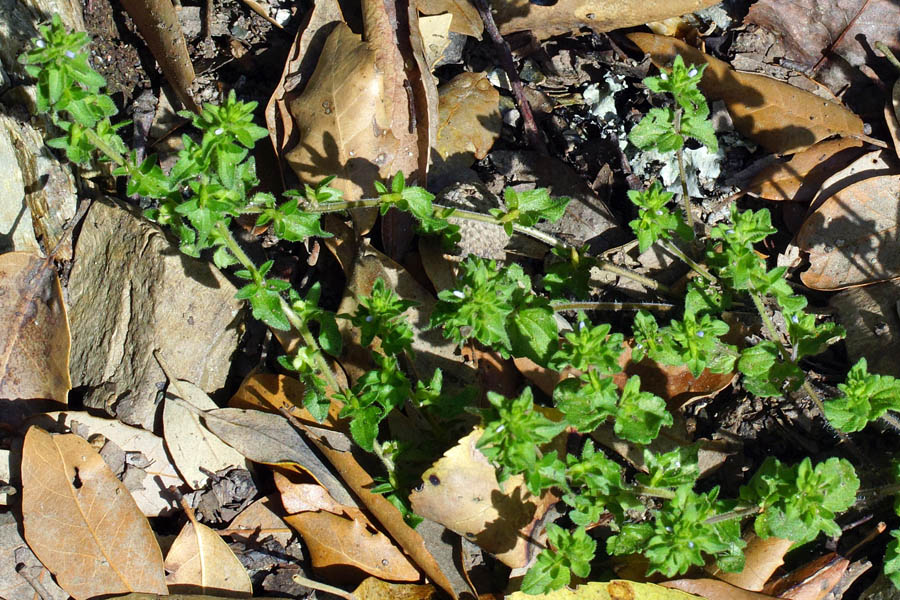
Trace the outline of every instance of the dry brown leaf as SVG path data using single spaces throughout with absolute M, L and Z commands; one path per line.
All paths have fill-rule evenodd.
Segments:
M 500 97 L 499 93 L 491 84 L 484 73 L 463 72 L 439 88 L 440 99 L 439 106 L 439 121 L 436 146 L 436 151 L 444 163 L 443 170 L 470 166 L 477 159 L 482 159 L 487 155 L 500 132 L 502 121 L 499 105 Z
M 503 563 L 513 568 L 522 567 L 527 564 L 534 550 L 529 541 L 533 539 L 549 506 L 546 500 L 555 501 L 555 499 L 535 497 L 528 491 L 522 475 L 511 476 L 501 485 L 497 484 L 496 469 L 476 446 L 482 434 L 482 429 L 476 429 L 462 439 L 422 475 L 422 485 L 410 495 L 411 507 L 415 513 L 442 524 L 492 554 Z
M 287 514 L 315 511 L 326 511 L 340 514 L 344 512 L 343 507 L 330 496 L 325 488 L 319 485 L 310 483 L 298 483 L 290 480 L 289 477 L 275 470 L 274 477 L 274 482 L 280 494 L 281 502 Z
M 246 467 L 246 460 L 240 453 L 211 432 L 202 424 L 198 415 L 177 402 L 167 399 L 164 404 L 163 411 L 164 438 L 170 455 L 181 476 L 190 487 L 195 490 L 205 487 L 209 477 L 207 473 L 214 473 L 232 466 Z M 184 400 L 199 410 L 209 410 L 218 408 L 214 401 L 200 388 L 189 382 L 181 380 L 177 386 L 169 385 L 167 397 L 177 397 L 178 392 L 188 395 Z
M 436 130 L 436 106 L 427 106 L 428 87 L 435 87 L 430 77 L 422 77 L 420 71 L 425 67 L 422 56 L 404 56 L 400 48 L 408 48 L 411 44 L 398 44 L 403 33 L 394 29 L 400 22 L 409 24 L 410 31 L 418 27 L 416 10 L 398 20 L 396 4 L 382 0 L 364 0 L 363 5 L 364 39 L 353 33 L 345 23 L 338 23 L 329 35 L 319 57 L 315 70 L 298 97 L 290 103 L 290 111 L 299 130 L 299 143 L 285 158 L 304 183 L 314 183 L 330 175 L 338 176 L 330 185 L 342 191 L 346 200 L 356 200 L 371 192 L 373 183 L 401 171 L 410 179 L 423 181 L 427 170 L 428 152 Z M 413 39 L 408 30 L 405 35 L 412 45 L 411 55 L 416 53 L 415 40 L 419 42 L 419 51 L 423 52 L 417 31 Z M 357 224 L 362 230 L 371 226 L 371 218 L 367 218 L 364 226 Z
M 834 290 L 891 279 L 900 276 L 900 252 L 897 222 L 900 206 L 900 175 L 884 175 L 863 180 L 848 186 L 826 199 L 816 212 L 809 216 L 797 234 L 796 243 L 802 251 L 808 252 L 811 265 L 801 276 L 802 282 L 810 288 L 821 290 Z
M 369 577 L 360 584 L 352 593 L 357 600 L 429 600 L 436 595 L 437 591 L 433 585 L 401 584 L 384 581 L 374 577 Z
M 199 109 L 191 93 L 191 85 L 196 77 L 178 17 L 171 0 L 123 0 L 122 4 L 137 26 L 140 33 L 159 65 L 160 69 L 180 100 L 188 110 L 198 113 Z
M 617 0 L 613 2 L 602 0 L 561 0 L 550 6 L 540 6 L 525 0 L 499 0 L 491 3 L 495 19 L 503 35 L 517 31 L 528 30 L 540 39 L 577 31 L 583 27 L 588 27 L 598 33 L 640 25 L 652 21 L 657 21 L 699 10 L 718 3 L 719 0 Z
M 829 553 L 793 571 L 785 577 L 776 580 L 765 587 L 764 592 L 780 598 L 792 600 L 823 600 L 829 596 L 848 570 L 850 563 L 847 559 L 834 553 Z
M 706 569 L 716 578 L 742 589 L 752 591 L 763 591 L 765 585 L 774 573 L 783 563 L 784 556 L 794 543 L 790 540 L 772 537 L 764 539 L 760 538 L 752 530 L 743 537 L 747 543 L 743 551 L 745 562 L 743 570 L 736 573 L 722 571 L 716 566 Z
M 864 134 L 862 120 L 842 106 L 780 81 L 759 75 L 736 72 L 725 62 L 708 55 L 677 39 L 642 33 L 632 33 L 627 36 L 652 58 L 655 65 L 668 68 L 679 53 L 687 64 L 707 64 L 700 87 L 709 100 L 723 100 L 731 116 L 735 128 L 744 135 L 773 153 L 784 154 L 800 151 L 823 139 L 836 134 L 851 136 Z
M 778 600 L 773 596 L 744 590 L 723 581 L 712 579 L 680 579 L 662 583 L 664 587 L 672 588 L 700 596 L 706 600 Z
M 481 39 L 484 25 L 482 20 L 475 6 L 468 0 L 419 0 L 415 3 L 419 11 L 426 15 L 436 15 L 446 13 L 452 15 L 452 21 L 450 25 L 450 31 Z
M 887 375 L 900 378 L 900 363 L 897 359 L 900 354 L 900 316 L 896 308 L 897 299 L 900 298 L 900 280 L 892 280 L 868 286 L 848 289 L 837 293 L 829 301 L 830 307 L 834 310 L 839 322 L 847 332 L 845 343 L 850 364 L 855 364 L 862 356 L 867 358 L 869 372 Z
M 207 594 L 225 597 L 252 597 L 252 584 L 246 571 L 224 540 L 215 532 L 208 527 L 197 522 L 189 512 L 189 520 L 184 526 L 169 550 L 164 565 L 167 572 L 166 581 L 170 591 L 174 593 L 188 593 Z
M 141 468 L 143 476 L 140 482 L 141 488 L 132 490 L 131 495 L 145 516 L 154 517 L 172 512 L 172 497 L 166 488 L 173 486 L 180 488 L 186 486 L 168 457 L 164 446 L 163 439 L 146 430 L 127 425 L 117 420 L 97 417 L 85 411 L 61 411 L 41 414 L 29 419 L 29 423 L 37 425 L 49 431 L 60 432 L 68 428 L 85 439 L 99 434 L 126 452 L 134 453 L 146 466 Z
M 518 591 L 507 596 L 508 600 L 662 600 L 703 600 L 675 589 L 666 588 L 656 584 L 619 579 L 607 582 L 590 582 L 572 587 L 568 587 L 543 594 L 531 595 Z
M 52 435 L 36 427 L 30 427 L 25 437 L 22 458 L 22 508 L 25 539 L 42 563 L 53 572 L 60 586 L 77 600 L 133 592 L 167 594 L 161 552 L 149 524 L 124 486 L 118 481 L 99 455 L 86 441 L 75 435 Z
M 70 337 L 68 320 L 58 277 L 50 261 L 26 252 L 13 252 L 0 255 L 0 331 L 0 398 L 12 400 L 37 398 L 54 400 L 65 405 L 71 385 L 69 366 Z
M 423 16 L 419 18 L 419 27 L 425 51 L 425 61 L 429 69 L 433 69 L 435 64 L 442 58 L 444 52 L 449 45 L 451 40 L 449 34 L 451 21 L 453 17 L 449 14 L 439 14 L 435 15 Z
M 435 558 L 428 550 L 422 536 L 406 524 L 400 511 L 382 495 L 369 492 L 375 483 L 369 474 L 356 461 L 351 452 L 340 452 L 330 448 L 321 442 L 314 442 L 319 451 L 324 455 L 340 474 L 342 479 L 354 492 L 368 511 L 429 579 L 445 591 L 455 600 L 459 597 L 460 593 L 469 589 L 455 587 L 448 576 L 443 571 Z
M 11 512 L 2 512 L 0 516 L 0 596 L 6 600 L 38 600 L 34 589 L 20 571 L 21 568 L 28 569 L 27 575 L 44 586 L 44 594 L 39 600 L 67 600 L 70 596 L 55 583 L 50 572 L 42 566 L 21 536 L 19 524 L 15 515 Z
M 835 139 L 823 140 L 804 150 L 795 154 L 786 162 L 773 164 L 759 172 L 745 191 L 760 198 L 775 201 L 788 201 L 809 202 L 824 181 L 831 175 L 847 166 L 861 154 L 863 143 L 858 139 L 840 137 Z
M 788 59 L 807 69 L 819 68 L 812 74 L 835 92 L 854 82 L 855 71 L 864 65 L 874 66 L 877 60 L 871 49 L 875 42 L 881 42 L 900 52 L 900 36 L 897 25 L 900 20 L 900 7 L 895 0 L 792 0 L 788 3 L 777 0 L 760 0 L 751 6 L 744 22 L 756 24 L 774 33 L 781 45 L 778 56 Z
M 293 535 L 281 515 L 285 512 L 279 506 L 278 496 L 273 494 L 259 499 L 246 508 L 231 521 L 228 526 L 232 536 L 239 539 L 260 541 L 270 536 L 286 547 Z M 237 530 L 245 530 L 245 533 L 238 533 Z
M 316 511 L 290 515 L 284 518 L 303 538 L 309 550 L 311 561 L 315 569 L 325 573 L 345 567 L 351 567 L 383 579 L 398 581 L 417 581 L 420 577 L 419 572 L 401 551 L 383 533 L 370 531 L 361 521 L 325 511 Z
M 310 448 L 304 439 L 285 418 L 279 415 L 261 411 L 232 408 L 223 408 L 204 412 L 203 421 L 212 432 L 248 459 L 254 462 L 270 465 L 296 465 L 314 477 L 339 503 L 352 505 L 353 501 L 346 489 L 328 468 Z

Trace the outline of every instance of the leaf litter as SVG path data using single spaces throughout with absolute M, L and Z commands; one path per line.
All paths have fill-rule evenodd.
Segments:
M 427 94 L 432 75 L 422 68 L 421 39 L 403 51 L 379 4 L 366 3 L 362 33 L 341 21 L 340 11 L 324 2 L 317 5 L 307 31 L 299 31 L 284 73 L 304 70 L 297 91 L 284 76 L 266 116 L 280 116 L 282 124 L 269 127 L 280 156 L 287 154 L 305 183 L 337 172 L 350 197 L 361 197 L 372 181 L 399 169 L 424 175 L 432 146 L 445 158 L 460 154 L 467 169 L 498 144 L 504 148 L 510 143 L 509 128 L 498 123 L 506 100 L 477 70 L 459 77 L 484 93 L 481 98 L 452 100 L 465 126 L 437 113 L 435 99 Z M 329 420 L 319 429 L 300 404 L 304 389 L 285 375 L 254 374 L 244 383 L 228 409 L 219 409 L 206 395 L 184 398 L 195 410 L 173 400 L 172 387 L 162 409 L 162 431 L 171 459 L 165 456 L 161 437 L 150 434 L 164 455 L 158 460 L 198 490 L 210 485 L 210 474 L 247 459 L 278 469 L 290 464 L 296 483 L 276 471 L 276 481 L 291 521 L 306 537 L 313 566 L 326 571 L 352 566 L 387 579 L 416 581 L 422 573 L 456 598 L 465 588 L 450 582 L 450 567 L 436 559 L 435 539 L 425 539 L 405 524 L 399 511 L 383 497 L 369 493 L 372 470 L 347 451 L 345 425 L 337 416 L 340 406 L 333 402 Z M 837 193 L 815 172 L 824 160 L 845 148 L 862 146 L 862 121 L 840 105 L 812 99 L 787 85 L 728 70 L 727 64 L 673 40 L 638 34 L 631 38 L 647 48 L 661 66 L 676 48 L 717 78 L 706 86 L 708 96 L 722 98 L 738 130 L 770 151 L 795 157 L 758 175 L 749 190 L 766 199 L 798 200 L 797 192 L 823 189 L 796 240 L 812 265 L 800 278 L 808 287 L 831 290 L 889 279 L 896 270 L 890 259 L 897 211 L 892 209 L 894 174 L 864 177 L 847 173 Z M 523 563 L 522 539 L 547 506 L 541 505 L 528 521 L 488 512 L 448 500 L 453 493 L 478 491 L 479 496 L 501 494 L 512 515 L 530 510 L 520 481 L 507 481 L 502 491 L 491 477 L 492 467 L 483 460 L 479 471 L 472 466 L 478 455 L 470 439 L 468 459 L 458 459 L 458 446 L 428 469 L 424 488 L 413 497 L 415 507 L 465 537 L 475 536 L 484 550 L 495 553 L 515 537 L 512 564 Z M 588 26 L 599 32 L 660 20 L 706 3 L 596 3 L 566 0 L 547 6 L 516 1 L 498 2 L 496 18 L 503 33 L 525 30 L 540 39 Z M 97 503 L 109 509 L 119 496 L 131 497 L 91 446 L 72 435 L 53 436 L 29 431 L 22 469 L 26 540 L 40 549 L 51 528 L 37 524 L 45 507 L 35 510 L 35 442 L 65 446 L 71 458 L 57 451 L 57 470 L 77 499 L 95 487 L 113 491 Z M 216 532 L 198 521 L 191 517 L 166 557 L 170 582 L 203 592 L 253 593 L 244 569 Z M 377 276 L 385 275 L 393 288 L 422 302 L 422 314 L 411 313 L 413 322 L 422 323 L 435 300 L 414 254 L 401 264 L 363 244 L 342 261 L 350 281 L 344 298 L 346 313 Z M 731 372 L 704 381 L 667 366 L 657 377 L 664 396 L 680 406 L 712 396 L 731 385 Z M 664 599 L 686 597 L 676 592 L 638 582 L 591 583 L 556 596 Z M 98 580 L 99 591 L 72 575 L 73 564 L 42 558 L 75 598 L 135 590 L 163 594 L 166 588 L 144 589 L 144 584 Z M 278 532 L 284 543 L 289 537 L 272 495 L 246 508 L 229 526 L 234 529 Z M 481 36 L 481 21 L 469 2 L 431 2 L 421 11 L 452 15 L 450 30 L 474 37 Z M 369 577 L 354 592 L 355 597 L 429 597 L 436 589 L 430 586 L 406 587 Z M 444 366 L 463 367 L 465 358 L 418 339 L 422 328 L 416 327 L 417 351 L 438 356 Z M 729 590 L 716 583 L 702 591 L 707 598 L 767 598 L 762 594 Z M 856 248 L 848 244 L 843 229 L 821 227 L 829 219 L 856 220 Z M 126 452 L 135 449 L 109 426 L 102 435 Z M 343 357 L 351 382 L 365 370 L 364 353 L 357 365 Z M 877 268 L 856 269 L 868 251 L 877 253 Z M 301 435 L 284 416 L 265 412 L 281 409 L 299 420 Z M 358 232 L 374 226 L 374 214 L 356 222 Z M 160 551 L 152 544 L 145 548 L 145 568 Z M 453 130 L 460 139 L 446 145 L 440 136 Z M 452 284 L 452 263 L 441 264 L 445 277 Z M 461 379 L 473 379 L 471 369 L 460 369 Z M 146 523 L 138 511 L 128 522 Z M 546 175 L 537 175 L 535 183 L 546 186 Z M 759 588 L 762 575 L 746 588 Z M 220 438 L 229 444 L 209 449 Z M 385 555 L 392 569 L 381 569 Z M 386 155 L 369 153 L 377 145 Z M 91 442 L 104 449 L 103 438 Z

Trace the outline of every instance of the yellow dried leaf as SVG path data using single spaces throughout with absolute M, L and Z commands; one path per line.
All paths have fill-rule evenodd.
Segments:
M 252 584 L 243 566 L 220 536 L 208 527 L 192 519 L 186 523 L 172 545 L 166 557 L 165 567 L 168 572 L 166 579 L 170 591 L 174 593 L 201 594 L 229 597 L 252 597 Z

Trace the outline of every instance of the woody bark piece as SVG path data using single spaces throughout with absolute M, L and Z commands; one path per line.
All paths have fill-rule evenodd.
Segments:
M 199 109 L 191 94 L 191 85 L 195 77 L 194 69 L 190 59 L 184 37 L 178 18 L 171 0 L 122 0 L 123 5 L 128 13 L 135 22 L 142 37 L 156 59 L 164 75 L 185 108 L 198 113 Z

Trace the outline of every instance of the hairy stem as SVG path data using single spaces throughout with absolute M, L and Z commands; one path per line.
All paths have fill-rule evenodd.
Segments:
M 341 387 L 330 366 L 324 356 L 319 346 L 307 325 L 296 313 L 285 300 L 281 297 L 281 308 L 287 319 L 300 335 L 304 342 L 304 344 L 313 349 L 317 366 L 319 370 L 325 378 L 333 393 L 340 391 Z
M 692 231 L 694 230 L 694 221 L 691 208 L 691 202 L 686 179 L 686 174 L 684 166 L 683 151 L 683 145 L 676 150 L 676 155 L 682 190 L 682 199 L 686 222 Z M 681 135 L 681 123 L 682 109 L 678 108 L 675 112 L 674 127 L 676 133 Z
M 552 303 L 551 306 L 554 311 L 559 312 L 574 310 L 600 310 L 607 311 L 630 310 L 639 310 L 643 309 L 665 311 L 671 310 L 675 308 L 674 304 L 651 302 L 588 302 L 566 302 Z
M 91 128 L 85 128 L 84 132 L 87 137 L 94 146 L 110 159 L 114 161 L 118 165 L 122 167 L 132 167 L 132 165 L 128 164 L 123 156 L 110 146 L 98 135 Z
M 673 243 L 667 241 L 661 240 L 662 246 L 668 251 L 687 264 L 692 269 L 711 283 L 717 283 L 717 279 L 704 267 L 692 259 Z

